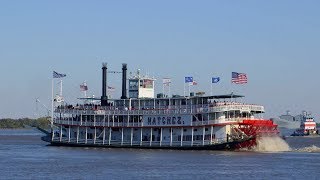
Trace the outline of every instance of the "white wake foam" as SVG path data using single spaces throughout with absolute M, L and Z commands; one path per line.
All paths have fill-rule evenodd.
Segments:
M 296 152 L 302 152 L 315 153 L 319 153 L 320 152 L 320 148 L 314 145 L 311 146 L 297 149 L 293 150 Z
M 277 136 L 273 136 L 271 137 L 259 137 L 257 140 L 257 146 L 252 150 L 259 152 L 286 152 L 291 151 L 291 149 L 289 145 L 288 145 L 286 141 L 285 141 L 281 138 Z

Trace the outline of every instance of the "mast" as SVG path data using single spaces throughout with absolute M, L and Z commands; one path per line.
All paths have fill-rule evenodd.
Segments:
M 54 108 L 54 80 L 52 77 L 52 91 L 51 106 L 51 120 L 50 118 L 51 124 L 51 141 L 53 141 L 54 137 L 53 122 Z
M 59 94 L 61 98 L 62 96 L 62 90 L 63 82 L 61 78 L 60 80 L 60 93 Z

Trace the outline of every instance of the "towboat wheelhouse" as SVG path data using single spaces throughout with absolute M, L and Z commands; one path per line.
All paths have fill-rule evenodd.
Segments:
M 127 97 L 126 84 L 126 75 L 127 65 L 123 64 L 122 94 L 121 99 L 109 99 L 106 95 L 106 64 L 103 65 L 103 91 L 101 99 L 87 98 L 83 98 L 87 103 L 75 105 L 67 105 L 61 104 L 55 108 L 53 118 L 53 129 L 51 139 L 51 144 L 56 145 L 81 146 L 146 148 L 194 149 L 232 149 L 252 147 L 256 145 L 256 138 L 262 135 L 278 135 L 277 125 L 269 120 L 263 120 L 264 107 L 260 105 L 248 104 L 239 101 L 243 96 L 234 94 L 211 96 L 205 96 L 202 94 L 198 96 L 177 96 L 167 97 L 161 94 L 154 98 L 154 85 L 155 79 L 145 76 L 141 76 L 139 71 L 133 76 L 128 79 L 128 86 L 129 97 Z
M 292 135 L 293 136 L 306 136 L 319 135 L 319 130 L 318 132 L 316 121 L 315 123 L 314 118 L 311 114 L 307 114 L 305 111 L 302 115 L 302 118 L 300 124 L 300 128 L 296 129 Z

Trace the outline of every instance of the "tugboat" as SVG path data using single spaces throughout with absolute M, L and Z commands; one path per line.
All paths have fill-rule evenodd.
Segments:
M 301 121 L 300 128 L 296 129 L 292 135 L 290 136 L 315 136 L 319 135 L 319 131 L 317 130 L 317 126 L 313 116 L 310 115 L 312 114 L 306 114 L 308 113 L 304 112 Z
M 265 111 L 263 106 L 254 104 L 244 103 L 237 101 L 245 96 L 233 94 L 206 96 L 204 94 L 176 95 L 171 97 L 165 96 L 154 97 L 154 85 L 155 79 L 147 76 L 142 76 L 139 71 L 134 75 L 129 78 L 127 83 L 127 64 L 123 64 L 122 69 L 122 96 L 118 99 L 110 99 L 107 95 L 107 64 L 104 63 L 102 69 L 102 97 L 98 99 L 92 98 L 97 103 L 86 103 L 74 105 L 67 105 L 62 102 L 53 101 L 52 122 L 52 130 L 50 140 L 51 145 L 64 146 L 83 146 L 115 148 L 138 148 L 161 149 L 202 150 L 233 150 L 243 148 L 254 148 L 257 144 L 257 139 L 261 136 L 278 136 L 279 131 L 273 121 L 261 118 Z M 127 96 L 127 84 L 130 86 L 128 87 L 129 97 Z

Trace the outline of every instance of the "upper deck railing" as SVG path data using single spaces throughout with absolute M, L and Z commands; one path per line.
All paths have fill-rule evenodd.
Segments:
M 75 120 L 71 118 L 58 118 L 53 121 L 57 124 L 60 124 L 76 126 L 82 126 L 101 127 L 144 127 L 144 125 L 142 121 L 141 122 L 115 121 L 109 121 L 106 119 L 99 121 L 92 120 L 94 121 Z M 187 125 L 182 125 L 186 127 L 193 126 L 201 126 L 208 125 L 227 124 L 232 124 L 240 122 L 244 119 L 252 119 L 250 118 L 226 118 L 224 119 L 211 120 L 199 121 L 195 121 L 191 123 L 193 124 Z M 158 126 L 161 127 L 169 127 L 167 126 Z M 254 119 L 258 119 L 256 118 L 251 118 Z M 148 127 L 150 126 L 145 126 Z
M 113 106 L 107 107 L 97 106 L 86 106 L 82 105 L 78 106 L 61 106 L 55 109 L 55 113 L 75 114 L 96 115 L 143 115 L 166 114 L 194 114 L 199 113 L 222 112 L 238 111 L 245 112 L 251 112 L 264 113 L 264 107 L 260 105 L 246 104 L 231 102 L 224 102 L 222 103 L 211 104 L 193 105 L 167 106 L 159 106 L 156 108 L 142 108 L 138 109 L 130 108 L 132 109 L 125 108 L 119 109 Z

